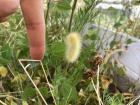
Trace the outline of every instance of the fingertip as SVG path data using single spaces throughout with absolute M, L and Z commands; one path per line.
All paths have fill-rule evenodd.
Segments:
M 8 20 L 8 17 L 4 17 L 0 18 L 0 23 L 4 22 Z
M 30 47 L 30 54 L 32 59 L 35 60 L 43 60 L 45 52 L 45 46 L 40 46 L 42 47 Z

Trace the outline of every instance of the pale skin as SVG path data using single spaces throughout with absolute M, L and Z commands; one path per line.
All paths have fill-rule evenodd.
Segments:
M 17 10 L 20 5 L 22 10 L 22 11 L 26 25 L 28 36 L 30 50 L 30 54 L 32 58 L 32 59 L 37 60 L 42 60 L 44 56 L 45 50 L 45 23 L 43 7 L 43 0 L 0 0 L 0 22 L 3 22 L 7 20 L 9 16 L 15 12 Z

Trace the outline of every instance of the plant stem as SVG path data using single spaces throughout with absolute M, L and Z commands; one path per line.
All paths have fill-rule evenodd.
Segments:
M 7 105 L 7 104 L 0 100 L 0 103 L 3 105 Z
M 136 101 L 140 99 L 140 96 L 137 96 L 136 98 L 126 105 L 131 105 Z M 139 105 L 139 104 L 138 103 L 138 105 Z
M 46 0 L 48 1 L 47 4 L 47 9 L 45 17 L 45 22 L 47 26 L 47 21 L 48 19 L 50 6 L 51 0 Z
M 92 78 L 91 77 L 91 82 L 96 93 L 98 100 L 99 105 L 104 105 L 101 98 L 100 97 L 100 92 L 99 87 L 100 89 L 99 84 L 99 74 L 100 70 L 99 72 L 99 67 L 98 65 L 97 78 L 97 85 L 96 87 Z
M 67 62 L 66 67 L 64 70 L 64 76 L 67 76 L 69 67 L 70 64 L 68 63 Z
M 72 5 L 72 10 L 70 18 L 68 31 L 69 33 L 71 30 L 72 22 L 74 14 L 75 8 L 76 8 L 77 0 L 74 0 L 73 7 Z
M 52 96 L 54 101 L 54 105 L 57 105 L 54 94 L 53 93 L 53 89 L 52 91 L 53 86 L 49 83 L 49 81 L 47 77 L 47 75 L 45 71 L 45 69 L 42 62 L 40 61 L 41 66 L 44 74 L 47 82 Z

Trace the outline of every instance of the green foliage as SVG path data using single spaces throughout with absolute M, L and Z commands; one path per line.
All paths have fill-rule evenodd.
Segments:
M 129 38 L 126 42 L 128 44 L 132 44 L 130 43 L 135 42 L 130 39 Z
M 45 52 L 48 53 L 48 57 L 50 57 L 50 58 L 54 64 L 61 62 L 64 58 L 65 56 L 65 46 L 64 42 L 53 42 L 48 46 L 48 50 Z M 47 55 L 47 54 L 46 53 L 46 55 Z
M 30 64 L 27 70 L 32 79 L 39 78 L 34 81 L 38 88 L 41 93 L 49 105 L 54 105 L 54 101 L 56 101 L 57 105 L 84 105 L 82 104 L 96 105 L 98 104 L 97 95 L 93 86 L 92 82 L 89 80 L 84 80 L 83 75 L 86 70 L 91 69 L 93 65 L 89 63 L 89 60 L 97 55 L 97 48 L 100 43 L 97 30 L 89 30 L 86 36 L 82 37 L 84 42 L 87 38 L 93 41 L 88 47 L 83 46 L 80 57 L 76 62 L 72 64 L 68 64 L 65 60 L 65 37 L 68 33 L 68 28 L 70 25 L 70 18 L 73 14 L 71 27 L 71 31 L 81 32 L 85 24 L 94 22 L 96 23 L 100 16 L 104 20 L 102 16 L 108 12 L 101 11 L 99 15 L 99 10 L 94 7 L 102 0 L 84 0 L 86 6 L 76 10 L 72 10 L 73 7 L 70 5 L 72 0 L 62 0 L 55 2 L 52 0 L 48 1 L 49 6 L 45 7 L 46 19 L 47 24 L 46 25 L 47 29 L 46 34 L 47 41 L 46 42 L 46 48 L 45 57 L 43 61 L 43 65 L 47 73 L 47 77 L 50 83 L 50 84 L 46 82 L 46 79 L 42 70 L 39 63 L 23 62 L 23 65 L 26 66 Z M 22 16 L 21 11 L 19 11 L 12 16 L 8 22 L 9 26 L 4 25 L 0 25 L 0 51 L 1 49 L 0 56 L 0 65 L 5 65 L 8 67 L 9 71 L 4 80 L 1 77 L 2 84 L 2 88 L 4 88 L 5 93 L 16 98 L 11 100 L 10 100 L 8 105 L 17 105 L 20 103 L 25 103 L 22 105 L 44 105 L 42 100 L 36 90 L 32 85 L 23 70 L 19 64 L 18 59 L 21 58 L 29 58 L 29 52 L 28 43 L 26 35 L 25 25 Z M 118 91 L 112 95 L 108 92 L 104 92 L 105 91 L 102 87 L 102 83 L 100 83 L 101 93 L 103 92 L 103 96 L 99 96 L 103 99 L 103 102 L 107 105 L 124 105 L 125 100 L 123 96 Z M 109 16 L 111 20 L 115 20 L 112 25 L 113 27 L 117 29 L 123 25 L 125 19 L 123 14 L 117 11 L 112 8 L 109 8 Z M 118 70 L 118 74 L 124 75 L 122 68 L 118 68 L 109 63 L 110 64 L 104 64 L 103 67 L 101 65 L 100 79 L 104 75 L 110 76 L 111 74 L 109 70 L 116 69 Z M 118 44 L 114 39 L 109 46 L 112 48 Z M 96 84 L 97 82 L 96 69 L 92 79 L 93 79 Z M 132 42 L 128 38 L 127 42 L 128 44 Z M 5 101 L 4 98 L 1 100 Z M 12 94 L 15 92 L 17 94 Z M 101 79 L 98 80 L 101 82 Z
M 117 73 L 119 76 L 125 76 L 126 72 L 125 74 L 125 70 L 122 66 L 121 68 L 118 68 Z
M 22 99 L 25 100 L 31 99 L 37 95 L 37 93 L 35 89 L 31 87 L 26 87 L 24 90 L 23 94 L 22 92 Z M 40 91 L 43 96 L 46 97 L 48 96 L 48 91 L 47 87 L 43 87 L 39 88 Z
M 124 98 L 123 95 L 119 94 L 114 95 L 116 96 L 111 96 L 107 93 L 109 92 L 104 91 L 104 97 L 103 95 L 105 103 L 107 105 L 125 105 L 123 102 Z
M 56 5 L 57 8 L 61 11 L 65 11 L 66 9 L 66 11 L 71 9 L 70 2 L 72 0 L 65 0 L 62 2 L 58 2 Z
M 3 46 L 1 50 L 3 51 L 1 55 L 3 59 L 4 58 L 7 60 L 11 60 L 12 56 L 12 54 L 11 47 L 7 44 Z
M 94 0 L 85 0 L 86 5 L 85 6 L 84 8 L 79 9 L 77 13 L 74 17 L 72 31 L 81 31 L 84 25 L 89 22 L 94 22 L 94 18 L 97 16 L 98 12 L 98 10 L 93 7 L 98 4 L 100 1 L 100 0 L 97 2 Z
M 25 87 L 24 93 L 22 95 L 22 99 L 27 100 L 29 98 L 31 98 L 36 95 L 36 92 L 34 88 L 28 87 L 26 89 Z

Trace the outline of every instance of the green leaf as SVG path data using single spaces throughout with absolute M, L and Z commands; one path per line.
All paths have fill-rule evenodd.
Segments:
M 117 70 L 117 74 L 120 76 L 125 76 L 126 73 L 124 68 L 122 67 Z
M 97 40 L 99 36 L 98 37 L 98 32 L 99 31 L 95 30 L 92 29 L 88 31 L 87 35 L 87 39 L 96 40 Z
M 70 101 L 76 102 L 77 100 L 77 92 L 75 86 L 73 85 L 72 84 L 69 80 L 64 80 L 61 85 L 59 89 L 61 89 L 59 91 L 60 97 L 64 98 L 64 100 L 69 102 Z
M 64 59 L 65 51 L 65 46 L 64 42 L 54 42 L 49 46 L 48 51 L 45 52 L 48 53 L 49 53 L 50 58 L 53 65 L 57 63 L 60 64 L 63 59 Z
M 70 10 L 71 8 L 70 3 L 69 3 L 65 0 L 66 1 L 58 2 L 56 6 L 59 10 L 60 10 L 67 11 L 65 10 Z
M 128 44 L 130 44 L 134 42 L 133 40 L 129 39 L 125 42 Z
M 117 41 L 113 40 L 110 44 L 110 48 L 112 48 L 119 43 Z
M 12 51 L 9 45 L 7 43 L 6 45 L 2 47 L 1 52 L 2 50 L 2 55 L 1 53 L 2 57 L 3 58 L 9 60 L 11 60 L 12 56 Z
M 39 88 L 39 89 L 41 93 L 44 97 L 48 96 L 48 91 L 47 87 L 43 87 Z
M 120 27 L 120 26 L 123 24 L 119 21 L 115 23 L 114 26 L 116 28 Z
M 36 95 L 36 91 L 35 88 L 30 87 L 26 87 L 22 95 L 22 99 L 27 100 L 29 98 L 31 98 Z M 40 87 L 39 89 L 41 93 L 44 97 L 47 97 L 48 95 L 48 91 L 47 87 Z
M 9 61 L 11 60 L 8 60 L 2 57 L 0 57 L 0 64 L 5 65 L 11 62 Z
M 36 95 L 36 90 L 34 88 L 30 87 L 26 87 L 22 95 L 22 99 L 27 100 L 27 99 L 32 97 Z

